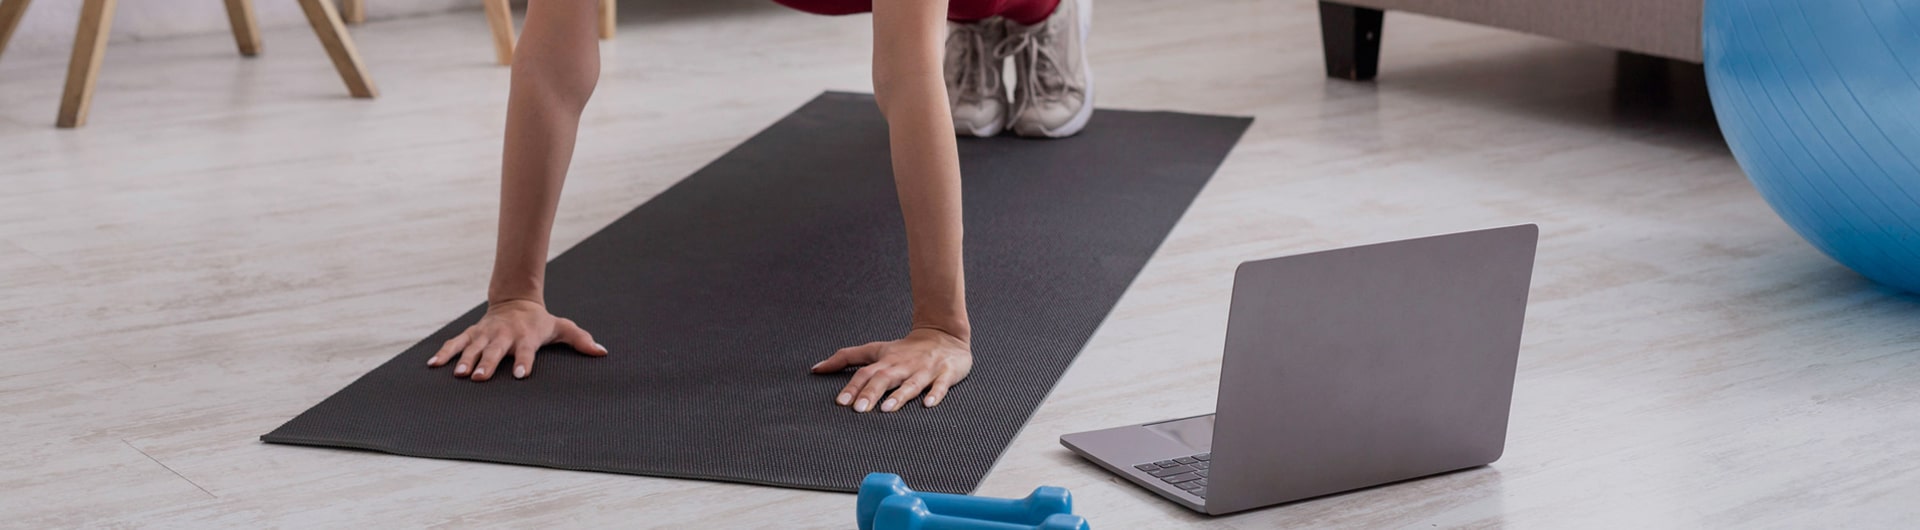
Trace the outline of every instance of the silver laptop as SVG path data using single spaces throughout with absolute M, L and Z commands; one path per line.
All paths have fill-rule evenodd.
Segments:
M 1195 511 L 1218 515 L 1489 464 L 1503 452 L 1520 340 L 1538 236 L 1536 225 L 1523 225 L 1333 250 L 1243 263 L 1235 275 L 1216 414 L 1065 435 L 1060 443 L 1105 468 Z

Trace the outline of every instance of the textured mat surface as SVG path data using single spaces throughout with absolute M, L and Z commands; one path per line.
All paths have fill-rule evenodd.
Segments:
M 959 143 L 965 180 L 966 264 L 976 368 L 937 409 L 912 405 L 892 414 L 856 414 L 830 401 L 851 375 L 811 376 L 807 368 L 840 347 L 896 337 L 905 331 L 910 311 L 904 236 L 892 182 L 885 125 L 869 95 L 826 93 L 551 261 L 546 292 L 551 310 L 576 320 L 614 353 L 596 360 L 549 346 L 539 357 L 533 378 L 476 384 L 424 366 L 436 347 L 481 317 L 479 306 L 264 437 L 269 442 L 367 449 L 406 455 L 848 491 L 869 471 L 899 472 L 918 490 L 972 492 L 1084 345 L 1252 120 L 1158 112 L 1098 111 L 1083 134 L 1065 140 L 965 139 Z

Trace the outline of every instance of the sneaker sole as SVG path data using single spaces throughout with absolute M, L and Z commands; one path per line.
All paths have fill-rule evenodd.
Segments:
M 1050 129 L 1042 128 L 1036 131 L 1029 131 L 1016 127 L 1016 132 L 1022 136 L 1056 138 L 1071 136 L 1081 131 L 1089 121 L 1094 109 L 1094 85 L 1090 62 L 1087 57 L 1086 44 L 1090 34 L 1092 3 L 1083 0 L 1077 3 L 1079 30 L 1079 44 L 1078 48 L 1083 72 L 1083 81 L 1086 88 L 1085 97 L 1082 108 L 1066 123 L 1058 127 Z
M 955 123 L 955 130 L 957 135 L 976 137 L 993 137 L 1006 129 L 1005 124 L 1004 111 L 1001 119 L 996 120 L 976 127 L 970 128 L 957 121 Z

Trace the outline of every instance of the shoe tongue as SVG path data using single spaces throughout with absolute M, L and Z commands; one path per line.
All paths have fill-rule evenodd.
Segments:
M 1034 73 L 1045 96 L 1057 97 L 1064 94 L 1067 88 L 1064 74 L 1050 61 L 1044 61 L 1049 63 L 1049 67 L 1041 67 L 1037 65 L 1034 69 Z
M 981 96 L 990 96 L 994 94 L 992 82 L 997 81 L 992 62 L 999 57 L 986 49 L 985 32 L 970 25 L 960 25 L 964 29 L 953 33 L 965 40 L 959 44 L 963 47 L 957 58 L 960 64 L 956 65 L 960 69 L 959 88 L 964 92 Z
M 1054 97 L 1062 95 L 1067 87 L 1065 72 L 1061 68 L 1058 57 L 1054 57 L 1053 50 L 1048 47 L 1050 39 L 1044 39 L 1041 33 L 1035 33 L 1025 45 L 1030 49 L 1021 51 L 1029 56 L 1028 68 L 1043 96 Z

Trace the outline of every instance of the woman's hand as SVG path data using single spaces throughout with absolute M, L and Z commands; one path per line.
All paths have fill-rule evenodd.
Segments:
M 524 378 L 530 375 L 536 353 L 541 346 L 554 342 L 564 343 L 589 356 L 606 356 L 607 350 L 595 342 L 590 334 L 568 319 L 554 317 L 539 303 L 523 300 L 512 300 L 491 305 L 483 318 L 458 336 L 447 341 L 428 363 L 428 367 L 439 367 L 459 356 L 453 372 L 456 377 L 468 377 L 474 381 L 488 381 L 496 372 L 496 367 L 505 356 L 512 354 L 514 378 Z
M 812 373 L 823 374 L 839 372 L 851 366 L 862 366 L 836 398 L 837 403 L 863 413 L 877 408 L 884 412 L 895 412 L 924 391 L 923 406 L 936 407 L 952 386 L 965 378 L 970 371 L 972 361 L 969 342 L 937 329 L 919 328 L 899 340 L 871 343 L 842 349 L 812 368 Z M 889 389 L 894 392 L 882 402 L 881 398 Z

